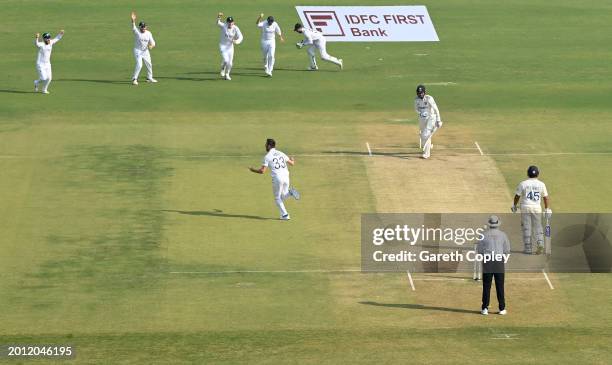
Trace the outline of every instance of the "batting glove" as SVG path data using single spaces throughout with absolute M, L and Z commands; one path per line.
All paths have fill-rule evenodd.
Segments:
M 297 44 L 296 42 L 296 46 L 298 49 L 302 49 L 304 45 L 303 46 L 303 42 L 298 42 Z
M 518 209 L 516 205 L 514 205 L 511 207 L 511 211 L 514 213 L 516 213 Z
M 552 210 L 549 208 L 548 207 L 545 211 L 545 215 L 546 219 L 551 219 L 552 215 Z

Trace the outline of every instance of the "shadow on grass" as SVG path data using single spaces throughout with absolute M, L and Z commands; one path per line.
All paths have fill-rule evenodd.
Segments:
M 412 309 L 439 311 L 459 313 L 476 314 L 480 315 L 480 310 L 470 310 L 458 308 L 439 307 L 433 306 L 429 306 L 417 304 L 381 303 L 369 301 L 364 301 L 358 303 L 361 304 L 375 306 L 387 307 L 391 308 Z
M 92 79 L 73 79 L 61 78 L 53 81 L 62 82 L 86 82 L 97 83 L 116 84 L 131 84 L 131 81 L 127 80 L 114 80 Z
M 0 89 L 0 93 L 7 93 L 24 94 L 35 94 L 38 92 L 32 91 L 17 90 L 5 89 Z
M 236 214 L 223 213 L 223 211 L 216 209 L 212 211 L 192 211 L 170 210 L 160 210 L 166 212 L 176 213 L 185 215 L 200 216 L 208 216 L 226 218 L 240 218 L 244 219 L 265 220 L 275 220 L 274 218 L 270 218 L 266 217 L 252 215 Z

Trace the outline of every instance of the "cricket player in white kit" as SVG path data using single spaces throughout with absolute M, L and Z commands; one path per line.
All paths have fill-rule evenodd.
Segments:
M 258 28 L 261 29 L 261 46 L 264 62 L 264 69 L 267 76 L 272 77 L 272 72 L 274 67 L 275 59 L 276 35 L 279 35 L 281 42 L 285 42 L 280 27 L 272 16 L 268 16 L 264 22 L 263 20 L 264 14 L 261 12 L 256 22 Z
M 222 58 L 222 62 L 220 76 L 226 80 L 231 80 L 230 72 L 233 66 L 234 48 L 234 44 L 240 44 L 243 40 L 243 36 L 239 28 L 234 24 L 234 20 L 232 16 L 227 17 L 225 24 L 220 20 L 224 13 L 219 13 L 217 17 L 216 23 L 220 30 L 220 40 L 219 47 Z
M 414 105 L 415 110 L 418 115 L 419 120 L 421 147 L 422 145 L 423 153 L 422 158 L 426 159 L 430 157 L 432 145 L 432 136 L 442 125 L 441 116 L 434 98 L 430 95 L 426 95 L 426 90 L 424 85 L 417 85 L 416 94 Z
M 285 207 L 284 200 L 291 196 L 297 200 L 301 199 L 299 193 L 295 188 L 290 187 L 290 183 L 288 165 L 294 166 L 295 160 L 275 148 L 276 144 L 275 139 L 267 139 L 265 147 L 267 152 L 263 160 L 262 165 L 258 170 L 249 166 L 249 170 L 254 173 L 263 174 L 269 168 L 271 172 L 274 200 L 280 211 L 280 220 L 290 220 L 290 216 Z
M 147 24 L 141 21 L 137 29 L 136 24 L 136 15 L 133 11 L 131 14 L 132 26 L 132 30 L 134 34 L 134 47 L 133 52 L 136 62 L 134 72 L 132 78 L 132 85 L 138 85 L 138 78 L 144 61 L 145 66 L 147 69 L 147 82 L 155 83 L 158 81 L 153 78 L 152 62 L 151 59 L 150 50 L 156 46 L 154 39 L 151 33 L 147 28 Z
M 294 31 L 304 35 L 304 39 L 296 44 L 297 48 L 300 49 L 305 46 L 309 46 L 307 51 L 309 56 L 310 64 L 309 69 L 313 71 L 319 70 L 315 58 L 315 49 L 318 49 L 320 54 L 321 59 L 335 64 L 342 69 L 343 67 L 343 60 L 329 55 L 326 50 L 326 40 L 321 32 L 303 27 L 300 23 L 296 23 L 294 29 Z
M 533 254 L 532 237 L 535 236 L 537 247 L 536 254 L 541 254 L 544 249 L 544 234 L 541 219 L 542 212 L 541 201 L 543 200 L 545 208 L 545 213 L 548 219 L 550 219 L 552 212 L 546 186 L 543 182 L 538 179 L 539 173 L 537 166 L 529 166 L 527 173 L 529 178 L 521 182 L 517 187 L 512 208 L 512 212 L 517 212 L 518 208 L 517 206 L 520 200 L 521 225 L 523 233 L 524 253 L 529 254 Z
M 52 70 L 50 61 L 53 45 L 59 41 L 63 36 L 65 30 L 61 30 L 52 40 L 50 33 L 43 33 L 43 42 L 40 41 L 40 33 L 36 33 L 34 43 L 38 50 L 36 66 L 39 77 L 38 79 L 34 81 L 34 88 L 37 93 L 42 82 L 42 94 L 49 94 L 48 87 L 52 79 Z

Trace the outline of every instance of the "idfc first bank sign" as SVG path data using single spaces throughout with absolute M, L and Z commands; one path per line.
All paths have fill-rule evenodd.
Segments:
M 345 42 L 379 42 L 383 41 L 400 42 L 439 41 L 433 23 L 425 6 L 297 6 L 296 9 L 303 25 L 322 33 L 328 41 Z

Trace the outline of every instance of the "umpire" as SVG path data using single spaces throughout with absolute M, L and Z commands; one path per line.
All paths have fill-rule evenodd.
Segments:
M 504 282 L 505 276 L 505 266 L 503 261 L 489 261 L 483 264 L 483 288 L 481 314 L 488 315 L 488 308 L 490 300 L 490 294 L 493 277 L 495 279 L 495 284 L 497 297 L 499 305 L 499 314 L 504 316 L 507 312 L 505 306 Z M 479 254 L 506 254 L 510 253 L 510 243 L 506 234 L 498 228 L 501 222 L 497 216 L 493 215 L 488 218 L 488 227 L 490 228 L 483 233 L 483 239 L 478 242 L 477 250 Z

